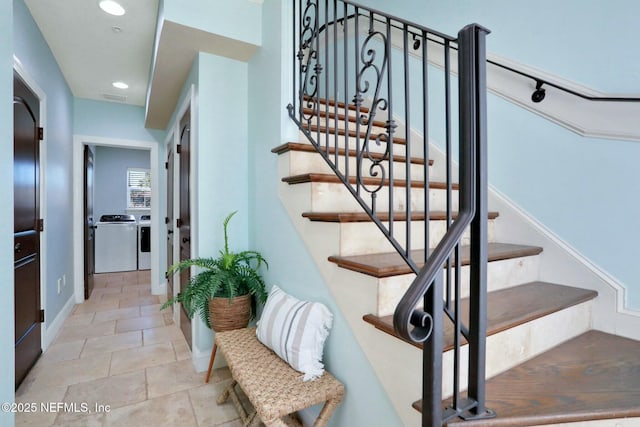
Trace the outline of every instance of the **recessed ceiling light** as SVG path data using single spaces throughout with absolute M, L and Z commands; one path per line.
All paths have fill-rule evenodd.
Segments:
M 113 0 L 103 0 L 99 2 L 99 7 L 104 11 L 109 14 L 117 16 L 121 16 L 125 14 L 125 10 L 120 4 Z
M 129 87 L 128 84 L 125 83 L 121 81 L 115 81 L 117 82 L 113 82 L 112 85 L 113 86 L 116 88 L 121 89 L 126 89 Z

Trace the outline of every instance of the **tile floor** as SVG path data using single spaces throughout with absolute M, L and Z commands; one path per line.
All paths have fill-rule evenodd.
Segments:
M 180 329 L 174 324 L 169 310 L 159 312 L 160 298 L 150 294 L 149 272 L 96 274 L 95 288 L 89 300 L 76 306 L 53 343 L 41 357 L 16 393 L 16 402 L 34 404 L 35 412 L 16 414 L 16 426 L 58 427 L 89 426 L 199 427 L 206 426 L 237 427 L 242 425 L 232 404 L 216 405 L 215 398 L 231 378 L 227 369 L 219 369 L 213 372 L 209 384 L 204 383 L 204 373 L 196 373 L 192 365 L 190 351 Z M 41 410 L 43 401 L 49 410 Z

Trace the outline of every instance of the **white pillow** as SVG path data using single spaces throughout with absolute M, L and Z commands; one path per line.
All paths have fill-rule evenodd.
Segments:
M 322 361 L 324 343 L 332 326 L 333 316 L 326 306 L 320 303 L 303 301 L 289 295 L 274 285 L 270 292 L 260 320 L 257 325 L 256 333 L 258 340 L 271 349 L 294 369 L 305 374 L 302 380 L 307 381 L 321 376 L 325 370 Z

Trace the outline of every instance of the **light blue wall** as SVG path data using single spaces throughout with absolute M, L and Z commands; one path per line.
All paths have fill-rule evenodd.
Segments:
M 492 30 L 488 40 L 488 51 L 498 54 L 606 92 L 638 92 L 638 77 L 640 73 L 640 46 L 632 41 L 637 39 L 637 18 L 640 14 L 640 3 L 635 0 L 588 1 L 578 0 L 540 0 L 531 2 L 506 0 L 486 0 L 481 2 L 472 0 L 409 0 L 394 2 L 383 0 L 362 0 L 362 3 L 444 32 L 453 36 L 468 23 L 476 22 Z
M 45 185 L 40 187 L 47 199 L 44 207 L 46 238 L 46 271 L 43 276 L 46 293 L 45 313 L 48 322 L 52 321 L 72 295 L 74 286 L 64 287 L 61 294 L 57 293 L 56 281 L 65 274 L 68 282 L 73 276 L 72 244 L 72 231 L 73 219 L 68 213 L 72 204 L 72 173 L 73 97 L 57 63 L 43 37 L 22 0 L 14 0 L 14 52 L 24 68 L 46 94 L 46 120 L 45 137 L 46 161 L 42 170 Z
M 198 123 L 197 167 L 198 241 L 198 255 L 216 255 L 222 246 L 223 238 L 222 220 L 232 211 L 239 210 L 229 225 L 230 246 L 231 250 L 246 250 L 248 245 L 248 172 L 248 92 L 247 63 L 209 54 L 199 53 Z
M 0 159 L 0 192 L 3 196 L 3 201 L 0 205 L 0 236 L 0 300 L 0 366 L 5 367 L 0 383 L 0 402 L 14 402 L 14 396 L 14 332 L 13 251 L 13 157 L 8 155 L 2 155 Z M 0 3 L 0 150 L 4 153 L 13 153 L 13 108 L 12 104 L 13 94 L 13 2 L 5 1 Z M 0 425 L 5 425 L 10 427 L 14 425 L 14 413 L 0 411 Z
M 94 167 L 94 217 L 97 222 L 102 214 L 119 214 L 130 213 L 139 218 L 140 214 L 150 214 L 149 210 L 127 210 L 126 178 L 127 168 L 137 168 L 150 169 L 150 150 L 126 149 L 114 147 L 95 146 Z
M 165 132 L 160 130 L 148 129 L 144 128 L 145 118 L 145 111 L 144 107 L 116 103 L 112 102 L 100 101 L 79 98 L 75 98 L 74 105 L 74 134 L 142 141 L 164 142 Z
M 278 193 L 279 176 L 276 156 L 269 150 L 298 135 L 286 115 L 285 107 L 289 101 L 290 88 L 281 86 L 282 74 L 289 72 L 282 51 L 283 42 L 281 29 L 286 26 L 281 17 L 284 2 L 268 0 L 264 3 L 263 16 L 264 21 L 263 46 L 249 64 L 249 105 L 250 177 L 249 188 L 251 248 L 260 251 L 270 263 L 270 268 L 265 276 L 268 284 L 276 284 L 300 298 L 320 301 L 326 304 L 335 316 L 334 325 L 325 348 L 325 360 L 327 368 L 346 385 L 346 397 L 332 418 L 331 426 L 358 426 L 389 427 L 398 426 L 402 424 L 366 358 L 341 313 L 323 279 L 280 201 Z
M 615 212 L 624 212 L 625 217 L 634 218 L 640 213 L 640 199 L 634 196 L 640 172 L 635 163 L 640 157 L 640 144 L 582 137 L 490 94 L 488 101 L 489 161 L 489 177 L 490 183 L 599 267 L 622 283 L 627 289 L 627 305 L 640 311 L 640 265 L 636 260 L 636 243 L 640 238 L 640 227 L 632 222 L 624 226 L 615 217 Z M 386 2 L 379 0 L 364 0 L 365 3 L 453 35 L 467 23 L 477 22 L 493 31 L 487 38 L 488 52 L 513 59 L 602 91 L 638 93 L 640 77 L 640 46 L 625 41 L 637 39 L 637 21 L 631 17 L 640 16 L 640 3 L 635 1 L 587 2 L 572 0 L 561 2 L 542 1 L 525 3 L 500 0 L 481 2 L 462 0 L 457 2 L 427 1 Z
M 161 8 L 162 18 L 171 21 L 232 39 L 256 45 L 261 45 L 261 11 L 262 7 L 259 3 L 250 1 L 206 0 L 190 0 L 187 8 L 182 0 L 163 0 Z

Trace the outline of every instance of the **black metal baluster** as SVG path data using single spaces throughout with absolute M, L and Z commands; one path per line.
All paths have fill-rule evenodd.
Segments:
M 344 113 L 348 118 L 349 114 L 349 89 L 348 78 L 349 74 L 348 69 L 348 24 L 347 20 L 348 14 L 348 4 L 344 2 L 343 29 L 344 34 L 343 39 L 343 46 L 344 50 L 343 54 L 344 68 Z M 344 138 L 345 144 L 345 175 L 347 182 L 350 182 L 349 165 L 349 135 L 347 131 Z M 338 146 L 338 139 L 336 139 L 336 150 Z
M 429 148 L 429 135 L 428 110 L 429 102 L 428 97 L 429 93 L 428 84 L 429 84 L 428 71 L 427 42 L 427 34 L 423 29 L 422 34 L 422 67 L 423 103 L 422 107 L 423 111 L 423 161 L 424 159 L 423 175 L 425 184 L 424 197 L 424 212 L 425 216 L 424 245 L 425 250 L 424 253 L 425 263 L 429 253 L 430 243 L 430 197 Z M 406 161 L 409 161 L 408 156 Z
M 338 58 L 337 47 L 338 43 L 337 34 L 337 27 L 338 23 L 337 19 L 338 11 L 337 0 L 333 0 L 333 41 L 333 66 L 334 74 L 333 82 L 334 116 L 334 122 L 337 123 L 339 119 L 338 104 Z M 338 126 L 335 126 L 334 135 L 334 162 L 338 170 L 340 170 L 339 165 L 338 129 Z M 345 123 L 348 124 L 348 117 L 345 116 L 346 120 Z
M 359 60 L 360 43 L 359 42 L 359 17 L 360 11 L 359 7 L 355 7 L 354 53 L 355 61 L 355 69 L 356 75 L 354 88 L 355 86 L 356 93 L 353 101 L 355 105 L 356 119 L 355 139 L 356 147 L 356 194 L 360 197 L 361 173 L 362 160 L 361 149 L 360 125 L 361 123 L 361 111 L 362 97 L 360 93 L 360 89 L 358 80 Z
M 386 123 L 387 137 L 387 152 L 389 153 L 388 182 L 388 201 L 390 217 L 389 218 L 389 235 L 394 236 L 394 185 L 394 159 L 393 154 L 394 134 L 393 136 L 395 125 L 393 115 L 393 110 L 392 71 L 391 38 L 391 18 L 386 18 L 386 29 L 385 52 L 387 56 L 387 108 L 388 114 Z M 407 253 L 406 248 L 404 253 Z
M 422 427 L 432 427 L 441 426 L 443 421 L 442 398 L 442 380 L 443 330 L 443 312 L 442 308 L 443 290 L 442 275 L 437 275 L 424 297 L 424 308 L 426 313 L 430 313 L 432 318 L 432 329 L 430 339 L 423 344 L 423 374 Z
M 445 92 L 445 139 L 446 167 L 445 171 L 446 177 L 446 230 L 448 231 L 452 222 L 451 195 L 451 163 L 452 159 L 451 136 L 451 81 L 450 77 L 451 73 L 450 62 L 450 44 L 448 40 L 445 40 L 444 49 L 444 70 Z M 450 284 L 451 268 L 449 263 L 446 270 L 447 280 L 447 284 Z M 447 285 L 447 301 L 451 302 L 451 288 Z
M 409 35 L 409 31 L 406 22 L 403 26 L 403 56 L 404 78 L 404 92 L 405 114 L 405 164 L 406 198 L 410 202 L 412 193 L 411 185 L 410 160 L 411 153 L 410 144 L 411 139 L 410 136 L 411 123 L 410 116 L 411 112 L 410 99 L 410 81 L 408 41 Z M 406 249 L 407 257 L 411 255 L 411 203 L 408 202 L 405 207 L 406 223 L 405 231 L 406 235 Z

